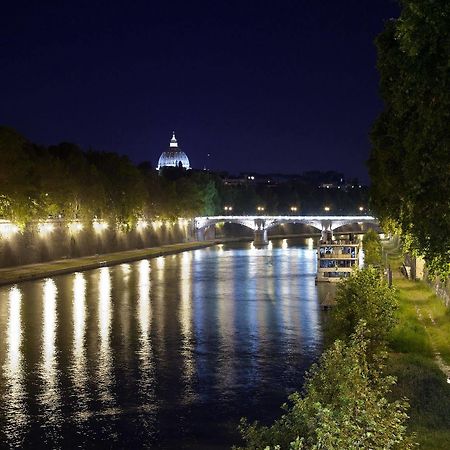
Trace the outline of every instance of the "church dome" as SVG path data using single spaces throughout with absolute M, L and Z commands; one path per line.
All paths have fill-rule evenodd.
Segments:
M 184 152 L 179 149 L 177 141 L 174 132 L 171 140 L 170 145 L 168 150 L 163 152 L 160 157 L 158 162 L 157 171 L 164 167 L 181 167 L 187 170 L 190 169 L 190 165 L 189 160 L 187 156 Z

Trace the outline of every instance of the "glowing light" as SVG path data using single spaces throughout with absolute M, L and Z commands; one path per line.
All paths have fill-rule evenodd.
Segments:
M 147 221 L 143 219 L 139 219 L 137 223 L 137 229 L 140 231 L 144 230 L 148 227 L 148 223 Z
M 110 333 L 112 316 L 111 299 L 111 279 L 110 270 L 107 266 L 100 269 L 99 284 L 98 313 L 98 323 L 100 342 L 98 365 L 98 375 L 101 401 L 110 403 L 111 399 L 111 394 L 110 389 L 112 381 L 112 377 L 111 373 L 112 367 L 112 361 L 110 341 Z
M 71 222 L 69 225 L 69 229 L 71 233 L 74 233 L 82 231 L 84 227 L 82 223 L 78 222 Z
M 360 206 L 359 209 L 359 211 L 364 211 L 364 207 L 362 206 Z
M 156 258 L 156 264 L 158 269 L 163 269 L 165 265 L 165 258 L 163 256 L 159 256 L 161 257 Z
M 9 308 L 6 339 L 7 347 L 7 353 L 5 361 L 4 370 L 5 382 L 3 386 L 5 387 L 2 405 L 4 408 L 7 429 L 14 430 L 14 434 L 18 436 L 22 435 L 22 428 L 25 428 L 27 424 L 27 416 L 24 401 L 25 398 L 23 360 L 23 354 L 21 349 L 22 343 L 22 333 L 23 335 L 21 316 L 22 292 L 15 286 L 9 290 Z
M 22 338 L 21 315 L 21 309 L 22 295 L 20 290 L 15 286 L 9 290 L 9 312 L 7 336 L 8 348 L 7 365 L 11 374 L 15 373 L 20 369 L 21 359 L 21 354 L 20 349 Z
M 46 222 L 42 223 L 41 222 L 38 226 L 38 229 L 39 233 L 43 235 L 51 233 L 53 230 L 54 232 L 54 224 Z
M 257 211 L 263 211 L 266 209 L 262 206 L 257 206 Z
M 85 301 L 86 281 L 82 273 L 76 273 L 74 278 L 73 287 L 73 318 L 74 340 L 74 352 L 75 360 L 78 361 L 82 358 L 83 352 L 85 329 L 85 324 L 86 308 Z
M 231 206 L 224 206 L 224 210 L 227 211 L 232 211 L 233 209 L 233 207 Z
M 59 408 L 60 406 L 60 395 L 57 380 L 57 362 L 56 341 L 57 319 L 57 296 L 58 292 L 55 282 L 51 279 L 46 279 L 43 285 L 43 318 L 42 341 L 42 361 L 40 369 L 40 376 L 42 380 L 42 392 L 40 399 L 47 420 L 54 422 L 60 420 Z
M 57 289 L 55 283 L 52 279 L 47 279 L 44 284 L 44 293 L 43 291 L 44 298 L 43 321 L 43 349 L 44 367 L 49 375 L 54 375 L 55 369 L 55 347 L 56 325 L 56 305 Z
M 138 270 L 138 300 L 137 317 L 139 325 L 140 337 L 139 335 L 140 347 L 138 352 L 140 363 L 139 367 L 141 374 L 141 389 L 146 395 L 151 394 L 152 390 L 148 387 L 152 385 L 152 370 L 151 358 L 152 352 L 150 336 L 150 330 L 152 313 L 150 299 L 150 264 L 148 260 L 143 260 L 139 263 Z
M 282 241 L 281 248 L 283 249 L 287 249 L 288 247 L 287 239 L 283 239 Z
M 294 212 L 298 211 L 298 207 L 296 206 L 291 206 L 290 209 L 293 213 Z
M 144 347 L 148 347 L 148 336 L 150 325 L 151 314 L 150 303 L 150 265 L 148 260 L 141 260 L 138 267 L 139 279 L 139 286 L 138 309 L 138 317 L 141 334 L 141 341 Z
M 98 233 L 103 231 L 107 229 L 108 228 L 108 224 L 106 222 L 102 221 L 94 220 L 93 223 L 93 227 L 95 231 L 96 232 Z
M 81 416 L 87 412 L 88 408 L 88 400 L 87 387 L 88 383 L 86 351 L 85 346 L 86 324 L 86 316 L 87 312 L 86 303 L 86 281 L 84 273 L 75 273 L 73 281 L 73 297 L 72 301 L 73 327 L 73 355 L 71 376 L 77 392 L 77 413 Z
M 307 246 L 309 250 L 312 250 L 313 248 L 313 238 L 308 238 L 307 241 Z
M 19 231 L 19 227 L 16 225 L 11 223 L 5 222 L 1 223 L 0 224 L 0 236 L 5 237 L 9 237 Z
M 326 212 L 330 211 L 331 208 L 329 206 L 325 206 L 324 209 L 324 211 L 328 211 Z

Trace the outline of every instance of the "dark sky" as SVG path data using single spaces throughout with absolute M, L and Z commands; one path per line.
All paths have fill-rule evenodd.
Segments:
M 296 173 L 306 170 L 337 170 L 367 180 L 365 165 L 369 150 L 368 131 L 380 108 L 374 38 L 382 29 L 384 20 L 399 15 L 395 0 L 296 0 L 122 1 L 58 1 L 12 1 L 2 4 L 0 19 L 0 123 L 14 127 L 32 141 L 47 144 L 69 141 L 88 147 L 127 154 L 136 162 L 149 159 L 155 165 L 161 151 L 167 148 L 173 129 L 195 168 L 203 168 L 210 152 L 209 168 L 223 170 Z

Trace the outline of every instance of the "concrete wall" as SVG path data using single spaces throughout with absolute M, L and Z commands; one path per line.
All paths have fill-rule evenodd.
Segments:
M 8 235 L 0 235 L 0 267 L 4 267 L 49 261 L 66 258 L 72 258 L 112 252 L 150 247 L 173 243 L 184 242 L 192 238 L 191 223 L 186 221 L 173 223 L 166 222 L 150 223 L 148 227 L 140 230 L 136 229 L 128 232 L 124 232 L 111 228 L 97 232 L 90 224 L 85 224 L 82 230 L 74 232 L 70 230 L 68 224 L 62 221 L 52 221 L 53 230 L 45 233 L 39 231 L 38 224 L 30 224 L 24 231 Z

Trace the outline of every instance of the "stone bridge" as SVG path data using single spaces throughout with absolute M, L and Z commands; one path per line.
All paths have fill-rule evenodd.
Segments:
M 287 216 L 237 216 L 228 215 L 224 216 L 196 217 L 194 220 L 195 231 L 197 240 L 204 240 L 206 229 L 219 223 L 237 223 L 254 231 L 254 241 L 255 245 L 264 245 L 268 243 L 267 232 L 269 229 L 279 225 L 288 224 L 302 224 L 311 226 L 322 232 L 322 236 L 327 232 L 333 233 L 334 230 L 345 225 L 358 224 L 366 224 L 379 225 L 378 220 L 372 216 L 363 215 L 357 216 L 295 216 L 291 215 Z

